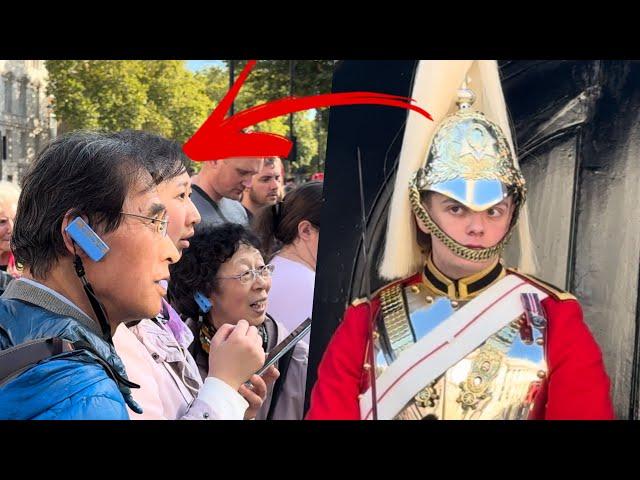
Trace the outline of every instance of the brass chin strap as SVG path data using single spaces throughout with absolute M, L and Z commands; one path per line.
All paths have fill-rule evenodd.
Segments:
M 422 203 L 420 197 L 420 191 L 412 184 L 409 189 L 409 197 L 412 208 L 417 217 L 429 231 L 433 235 L 437 238 L 450 250 L 457 256 L 467 260 L 479 262 L 492 258 L 500 254 L 508 242 L 514 229 L 516 223 L 514 220 L 508 232 L 505 236 L 499 243 L 492 247 L 481 249 L 474 249 L 463 246 L 446 234 L 430 217 Z M 519 208 L 514 209 L 514 218 L 517 218 Z

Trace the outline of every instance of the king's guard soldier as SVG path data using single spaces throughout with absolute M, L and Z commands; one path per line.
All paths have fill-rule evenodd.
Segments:
M 383 277 L 396 280 L 374 293 L 371 299 L 354 300 L 333 337 L 320 364 L 307 419 L 613 419 L 609 380 L 604 368 L 601 352 L 584 322 L 578 301 L 570 294 L 523 272 L 533 270 L 525 202 L 526 185 L 513 151 L 496 61 L 421 61 L 411 97 L 427 106 L 437 124 L 430 126 L 409 114 L 390 211 L 384 257 L 379 270 Z M 506 268 L 500 254 L 515 229 L 519 229 L 521 270 Z M 476 95 L 465 83 L 469 77 L 480 94 L 483 109 L 475 108 Z

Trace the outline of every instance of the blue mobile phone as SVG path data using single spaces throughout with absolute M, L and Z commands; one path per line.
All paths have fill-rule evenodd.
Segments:
M 193 294 L 193 298 L 196 302 L 202 313 L 207 313 L 210 309 L 211 311 L 211 301 L 201 293 L 197 292 Z
M 95 262 L 100 261 L 106 254 L 109 250 L 108 246 L 81 217 L 77 217 L 64 229 L 79 247 Z
M 206 313 L 211 309 L 212 305 L 209 299 L 201 293 L 197 291 L 194 295 L 194 299 L 198 305 L 198 306 L 202 313 Z

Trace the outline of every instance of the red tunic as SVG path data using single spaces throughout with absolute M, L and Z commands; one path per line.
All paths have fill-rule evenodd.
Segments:
M 614 419 L 614 414 L 610 394 L 610 382 L 605 370 L 601 352 L 583 318 L 581 307 L 576 300 L 559 300 L 551 294 L 542 303 L 547 319 L 547 353 L 548 375 L 535 394 L 540 395 L 529 417 L 533 419 Z M 349 307 L 327 348 L 319 367 L 317 381 L 313 389 L 307 419 L 314 420 L 329 419 L 360 420 L 358 395 L 368 389 L 368 374 L 363 368 L 370 331 L 369 318 L 376 318 L 381 301 L 377 297 L 372 300 L 373 315 L 369 317 L 369 304 L 363 304 Z M 420 275 L 410 278 L 409 284 L 419 281 Z

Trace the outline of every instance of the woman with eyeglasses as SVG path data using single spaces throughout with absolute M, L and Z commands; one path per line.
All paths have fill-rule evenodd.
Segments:
M 290 333 L 283 325 L 267 314 L 269 293 L 274 266 L 265 264 L 260 248 L 260 241 L 255 235 L 239 224 L 225 224 L 217 226 L 206 226 L 190 239 L 190 248 L 186 250 L 180 262 L 171 269 L 171 278 L 168 291 L 170 302 L 183 317 L 194 333 L 196 340 L 190 348 L 202 375 L 206 375 L 210 343 L 217 330 L 226 324 L 236 325 L 242 318 L 257 329 L 262 339 L 264 352 L 272 351 Z M 307 365 L 308 347 L 306 343 L 300 342 L 276 363 L 281 375 L 269 389 L 263 404 L 255 418 L 259 420 L 266 419 L 302 419 Z

